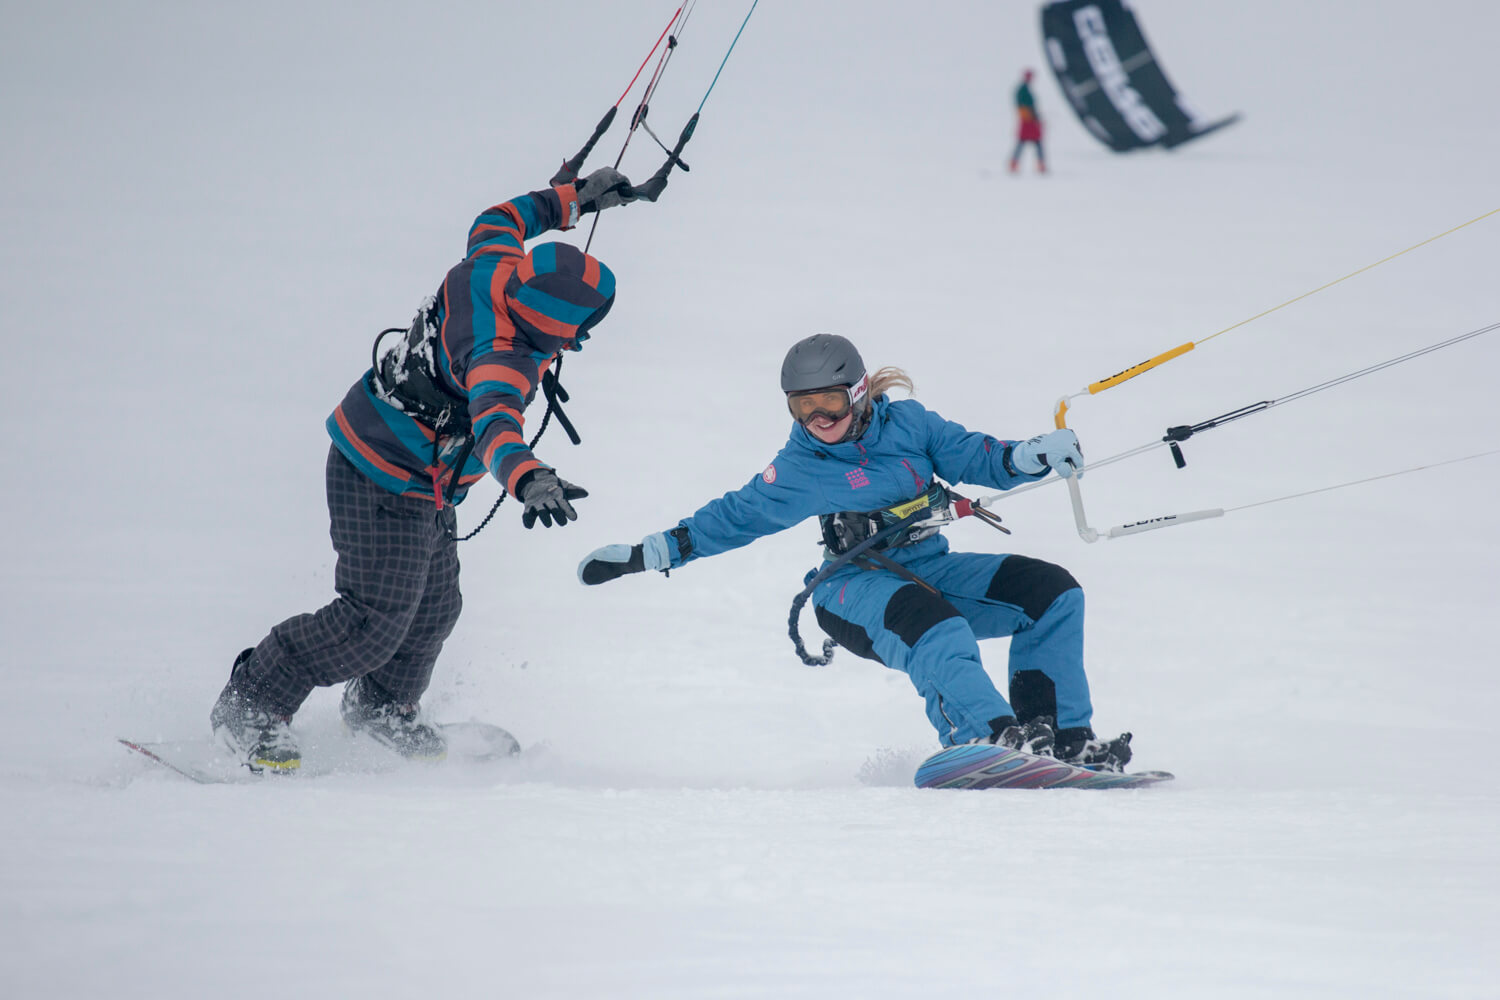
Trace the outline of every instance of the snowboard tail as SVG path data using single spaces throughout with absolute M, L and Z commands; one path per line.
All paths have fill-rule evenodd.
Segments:
M 1119 788 L 1140 787 L 1174 779 L 1174 774 L 1162 771 L 1148 771 L 1129 773 L 1093 770 L 1054 759 L 994 745 L 980 743 L 949 747 L 928 757 L 917 769 L 913 782 L 920 788 L 980 789 L 991 788 Z
M 367 737 L 350 738 L 335 736 L 303 747 L 301 766 L 272 777 L 263 776 L 211 737 L 179 741 L 148 742 L 119 738 L 118 742 L 130 750 L 163 767 L 199 784 L 218 784 L 271 780 L 276 782 L 329 775 L 388 771 L 410 765 L 405 759 Z M 483 722 L 459 722 L 438 725 L 448 742 L 448 761 L 471 763 L 508 759 L 520 753 L 520 743 L 504 728 Z M 440 762 L 418 762 L 430 766 L 441 766 Z

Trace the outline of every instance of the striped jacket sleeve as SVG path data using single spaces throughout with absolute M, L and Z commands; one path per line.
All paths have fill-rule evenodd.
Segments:
M 524 439 L 524 410 L 534 397 L 542 373 L 560 345 L 535 345 L 518 336 L 505 308 L 505 285 L 525 255 L 525 240 L 576 221 L 577 193 L 571 184 L 526 194 L 483 211 L 469 230 L 467 258 L 449 272 L 443 287 L 444 318 L 440 344 L 444 355 L 439 360 L 454 384 L 467 394 L 477 457 L 506 489 L 513 493 L 521 475 L 544 465 L 533 456 Z

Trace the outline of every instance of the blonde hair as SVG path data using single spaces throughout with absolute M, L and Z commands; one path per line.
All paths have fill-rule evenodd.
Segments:
M 867 392 L 870 399 L 875 399 L 887 393 L 890 388 L 901 387 L 909 394 L 914 391 L 914 385 L 912 380 L 906 372 L 898 367 L 886 366 L 874 372 L 871 376 Z

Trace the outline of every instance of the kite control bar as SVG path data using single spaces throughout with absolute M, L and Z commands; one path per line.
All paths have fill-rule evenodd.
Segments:
M 1066 480 L 1076 527 L 1081 538 L 1087 543 L 1092 543 L 1101 538 L 1115 538 L 1222 516 L 1225 510 L 1219 508 L 1165 515 L 1119 525 L 1101 531 L 1090 526 L 1084 509 L 1078 475 L 1071 475 Z M 1189 343 L 1102 382 L 1089 387 L 1088 392 L 1101 391 L 1188 351 L 1194 346 Z M 1059 400 L 1054 415 L 1054 423 L 1059 430 L 1065 428 L 1069 396 Z

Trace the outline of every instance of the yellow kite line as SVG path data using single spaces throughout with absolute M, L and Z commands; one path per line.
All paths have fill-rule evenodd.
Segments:
M 1216 332 L 1195 342 L 1187 342 L 1110 377 L 1090 384 L 1083 391 L 1061 398 L 1054 415 L 1056 428 L 1065 428 L 1069 400 L 1098 393 L 1118 385 L 1193 350 L 1197 346 L 1356 276 L 1500 212 L 1497 208 L 1381 259 Z

